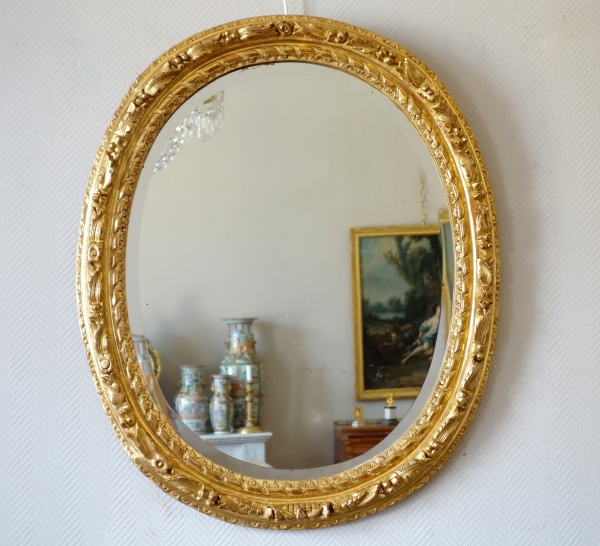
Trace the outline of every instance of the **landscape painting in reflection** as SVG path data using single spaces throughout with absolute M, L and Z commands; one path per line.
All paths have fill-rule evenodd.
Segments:
M 355 258 L 355 307 L 357 359 L 362 377 L 362 395 L 369 398 L 385 398 L 390 392 L 397 396 L 415 396 L 423 385 L 431 363 L 438 335 L 441 310 L 443 259 L 439 225 L 426 226 L 352 229 Z

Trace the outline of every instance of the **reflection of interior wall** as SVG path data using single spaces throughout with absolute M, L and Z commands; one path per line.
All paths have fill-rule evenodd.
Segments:
M 138 269 L 141 320 L 144 332 L 161 354 L 164 369 L 161 384 L 169 401 L 174 397 L 179 364 L 206 364 L 208 381 L 223 357 L 226 327 L 219 319 L 238 316 L 260 317 L 254 327 L 265 376 L 264 426 L 275 433 L 267 451 L 270 464 L 281 467 L 319 466 L 333 462 L 333 420 L 351 418 L 355 404 L 350 245 L 350 227 L 420 223 L 420 172 L 427 174 L 428 222 L 438 222 L 438 209 L 446 206 L 443 192 L 426 149 L 404 116 L 384 97 L 342 73 L 308 65 L 294 65 L 294 75 L 283 65 L 235 74 L 236 85 L 225 89 L 225 126 L 207 142 L 189 140 L 168 167 L 140 186 L 140 198 L 144 200 L 139 242 Z M 367 419 L 381 417 L 384 401 L 363 403 Z M 408 410 L 410 400 L 398 402 L 400 415 Z M 174 117 L 164 131 L 169 136 L 178 121 Z M 193 99 L 180 115 L 192 109 L 198 101 Z M 128 276 L 128 294 L 133 292 L 132 274 Z M 215 93 L 215 85 L 201 96 Z M 326 71 L 327 79 L 313 77 Z

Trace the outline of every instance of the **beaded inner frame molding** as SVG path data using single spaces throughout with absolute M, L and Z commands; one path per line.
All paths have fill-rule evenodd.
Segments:
M 497 326 L 499 263 L 495 212 L 486 170 L 472 132 L 450 95 L 432 71 L 402 47 L 374 33 L 334 21 L 311 17 L 275 16 L 248 19 L 217 27 L 189 38 L 162 55 L 134 82 L 110 123 L 97 154 L 86 191 L 79 236 L 77 259 L 77 288 L 80 325 L 88 360 L 102 404 L 122 445 L 136 466 L 166 493 L 204 513 L 232 523 L 265 528 L 294 529 L 319 527 L 347 522 L 387 508 L 422 486 L 436 473 L 455 448 L 473 416 L 486 383 Z M 391 446 L 364 463 L 339 474 L 309 480 L 291 481 L 257 479 L 228 470 L 208 459 L 184 442 L 165 420 L 150 396 L 136 358 L 127 313 L 125 290 L 125 253 L 128 224 L 134 191 L 149 150 L 167 119 L 186 99 L 217 78 L 242 67 L 283 61 L 314 63 L 341 70 L 363 80 L 392 100 L 405 114 L 424 140 L 437 166 L 448 201 L 454 244 L 456 265 L 453 310 L 448 342 L 441 371 L 425 407 L 410 428 Z

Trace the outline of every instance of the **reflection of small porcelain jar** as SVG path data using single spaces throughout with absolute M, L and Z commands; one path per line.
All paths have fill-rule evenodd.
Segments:
M 202 434 L 207 432 L 208 415 L 207 399 L 203 389 L 202 370 L 203 366 L 180 366 L 181 382 L 179 391 L 175 398 L 175 408 L 178 415 L 185 425 L 186 425 L 194 432 L 198 434 Z
M 229 376 L 223 375 L 213 375 L 213 382 L 212 389 L 214 393 L 210 401 L 209 406 L 210 418 L 212 425 L 215 434 L 222 434 L 230 432 L 232 427 L 233 411 L 233 402 L 230 393 L 230 389 Z

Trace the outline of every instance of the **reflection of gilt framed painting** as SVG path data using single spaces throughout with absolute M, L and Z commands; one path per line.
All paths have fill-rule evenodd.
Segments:
M 386 399 L 391 392 L 395 398 L 416 397 L 424 382 L 430 366 L 437 339 L 441 310 L 443 275 L 443 253 L 439 225 L 434 225 L 358 228 L 351 230 L 353 271 L 353 299 L 356 377 L 356 397 L 361 400 L 374 399 Z

